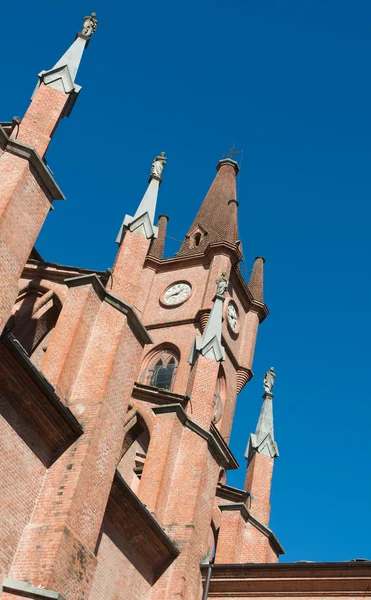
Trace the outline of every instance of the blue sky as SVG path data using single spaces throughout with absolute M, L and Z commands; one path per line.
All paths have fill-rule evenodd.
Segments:
M 274 399 L 276 436 L 281 456 L 276 460 L 273 486 L 271 526 L 288 553 L 282 560 L 345 560 L 357 557 L 370 557 L 370 393 L 369 389 L 371 320 L 370 234 L 370 53 L 371 4 L 365 0 L 236 0 L 232 5 L 219 0 L 182 3 L 168 1 L 131 3 L 96 0 L 94 4 L 79 0 L 61 7 L 60 3 L 22 0 L 2 6 L 2 58 L 1 121 L 24 115 L 39 70 L 51 68 L 72 41 L 84 15 L 96 9 L 100 25 L 85 55 L 76 81 L 84 87 L 70 118 L 61 122 L 47 159 L 68 201 L 56 203 L 36 246 L 47 260 L 99 269 L 111 267 L 116 249 L 114 241 L 124 213 L 132 214 L 144 191 L 152 158 L 163 149 L 169 155 L 157 211 L 170 214 L 169 235 L 181 241 L 213 177 L 218 159 L 234 144 L 245 151 L 238 185 L 240 230 L 248 270 L 257 254 L 267 257 L 265 295 L 271 314 L 260 329 L 254 366 L 255 377 L 239 396 L 231 446 L 242 467 L 239 473 L 230 473 L 229 484 L 243 485 L 244 451 L 249 432 L 255 428 L 261 404 L 263 372 L 273 364 L 277 373 Z M 175 252 L 180 244 L 168 239 L 168 255 Z

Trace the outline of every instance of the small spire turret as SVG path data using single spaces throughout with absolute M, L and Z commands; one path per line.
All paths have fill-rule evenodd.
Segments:
M 273 458 L 279 456 L 278 447 L 274 439 L 273 408 L 272 400 L 274 396 L 271 391 L 273 387 L 276 375 L 272 366 L 265 374 L 264 379 L 264 388 L 263 403 L 256 430 L 255 434 L 251 434 L 246 450 L 245 457 L 250 460 L 254 452 Z
M 91 16 L 85 17 L 83 23 L 82 32 L 77 33 L 75 40 L 62 57 L 57 62 L 52 69 L 45 71 L 41 71 L 38 76 L 39 82 L 34 93 L 42 83 L 45 85 L 70 95 L 70 99 L 66 105 L 63 116 L 69 116 L 71 112 L 78 95 L 82 87 L 75 83 L 75 80 L 84 50 L 88 46 L 92 34 L 96 31 L 98 24 L 96 17 L 96 13 L 93 12 Z
M 263 303 L 263 293 L 264 271 L 264 267 L 265 259 L 262 257 L 256 257 L 254 263 L 251 275 L 247 286 L 251 293 L 254 299 L 259 301 Z
M 126 215 L 123 222 L 116 240 L 117 244 L 121 244 L 125 231 L 128 230 L 149 239 L 158 237 L 158 227 L 154 225 L 154 220 L 159 188 L 162 181 L 162 172 L 166 164 L 166 157 L 164 151 L 158 156 L 156 156 L 152 163 L 148 187 L 142 199 L 134 216 Z

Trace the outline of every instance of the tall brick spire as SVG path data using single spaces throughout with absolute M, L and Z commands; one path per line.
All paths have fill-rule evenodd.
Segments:
M 161 214 L 163 215 L 159 215 L 158 220 L 157 226 L 158 230 L 158 237 L 153 239 L 148 254 L 153 257 L 160 259 L 162 259 L 164 251 L 167 226 L 169 219 L 168 215 Z
M 122 299 L 134 304 L 138 295 L 140 278 L 143 267 L 151 242 L 158 237 L 158 227 L 154 225 L 154 220 L 159 188 L 162 181 L 162 173 L 166 163 L 165 151 L 153 160 L 147 189 L 133 217 L 126 214 L 116 239 L 119 247 L 113 268 L 112 291 Z
M 217 166 L 217 174 L 191 226 L 179 251 L 177 256 L 187 256 L 203 252 L 210 243 L 225 242 L 236 244 L 238 237 L 237 208 L 238 204 L 236 198 L 236 177 L 239 171 L 238 163 L 227 157 L 226 159 L 220 160 Z
M 251 275 L 248 283 L 248 287 L 253 296 L 254 300 L 263 301 L 263 283 L 264 267 L 265 259 L 262 257 L 256 257 Z
M 39 73 L 39 80 L 30 105 L 23 119 L 15 117 L 11 123 L 0 123 L 0 263 L 1 267 L 0 316 L 0 334 L 8 319 L 17 294 L 19 277 L 29 256 L 53 201 L 64 197 L 44 161 L 44 157 L 52 137 L 61 119 L 70 113 L 80 88 L 74 81 L 83 51 L 96 28 L 97 22 L 94 15 L 85 18 L 82 33 L 78 33 L 75 42 L 51 70 Z M 23 232 L 20 236 L 15 232 Z
M 251 434 L 249 440 L 246 451 L 245 456 L 248 460 L 248 465 L 245 483 L 245 490 L 249 491 L 251 495 L 251 511 L 254 516 L 267 526 L 269 522 L 270 508 L 270 497 L 273 468 L 274 459 L 279 455 L 278 451 L 278 447 L 274 439 L 273 412 L 272 401 L 274 396 L 271 391 L 274 383 L 275 375 L 273 367 L 265 374 L 264 381 L 264 387 L 263 404 L 259 418 L 255 434 Z

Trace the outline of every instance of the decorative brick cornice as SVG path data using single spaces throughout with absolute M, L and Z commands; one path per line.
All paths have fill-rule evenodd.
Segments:
M 65 600 L 64 596 L 57 592 L 41 588 L 37 588 L 33 586 L 29 583 L 25 581 L 20 581 L 14 580 L 10 578 L 6 578 L 3 583 L 1 591 L 10 593 L 19 596 L 32 599 L 40 599 L 61 600 Z
M 105 289 L 102 283 L 96 274 L 91 274 L 65 279 L 65 283 L 70 287 L 73 287 L 85 285 L 92 285 L 94 289 L 100 298 L 127 316 L 128 323 L 136 335 L 138 340 L 143 344 L 152 344 L 153 341 L 144 325 L 131 305 Z
M 284 554 L 285 552 L 282 546 L 272 531 L 252 515 L 247 508 L 245 504 L 241 502 L 242 503 L 236 503 L 221 505 L 218 506 L 221 511 L 239 511 L 242 517 L 245 521 L 250 523 L 258 530 L 269 539 L 270 544 L 272 548 L 276 553 L 278 555 Z
M 175 412 L 177 417 L 182 424 L 207 441 L 210 450 L 215 456 L 222 467 L 226 469 L 236 469 L 240 466 L 222 437 L 214 432 L 215 427 L 214 425 L 210 431 L 207 430 L 192 419 L 190 419 L 180 404 L 170 404 L 151 408 L 156 415 L 166 413 Z
M 40 178 L 50 194 L 51 200 L 64 200 L 65 196 L 57 184 L 49 169 L 35 149 L 28 145 L 8 137 L 3 127 L 0 126 L 0 147 L 5 151 L 20 157 L 26 159 L 34 169 Z
M 207 572 L 211 569 L 211 581 L 209 589 L 208 598 L 224 598 L 231 597 L 235 598 L 278 597 L 288 597 L 296 599 L 309 596 L 321 598 L 328 597 L 337 597 L 362 598 L 371 596 L 371 561 L 365 561 L 359 562 L 355 561 L 340 563 L 321 563 L 308 561 L 296 563 L 267 563 L 223 564 L 201 565 L 202 579 L 206 580 Z

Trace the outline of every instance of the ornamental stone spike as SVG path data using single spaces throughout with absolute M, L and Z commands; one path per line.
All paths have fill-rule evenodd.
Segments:
M 162 174 L 163 170 L 166 165 L 166 159 L 165 152 L 161 152 L 160 156 L 156 156 L 152 163 L 148 187 L 142 199 L 134 216 L 126 215 L 115 242 L 120 244 L 126 231 L 128 230 L 149 239 L 158 237 L 158 227 L 154 225 L 154 220 L 157 202 L 159 187 L 162 181 Z
M 84 18 L 82 32 L 77 33 L 75 40 L 62 57 L 57 62 L 52 69 L 45 71 L 41 71 L 38 76 L 39 80 L 35 92 L 41 84 L 52 87 L 71 96 L 68 102 L 63 116 L 69 116 L 79 93 L 82 87 L 75 83 L 75 80 L 84 50 L 88 46 L 92 34 L 96 31 L 98 24 L 96 17 L 96 13 L 93 12 L 91 16 Z
M 273 396 L 272 390 L 276 376 L 273 366 L 265 373 L 263 382 L 264 388 L 263 403 L 256 430 L 255 434 L 251 434 L 248 443 L 244 457 L 250 460 L 254 452 L 273 458 L 279 456 L 278 447 L 274 439 L 273 406 Z
M 224 295 L 228 287 L 229 282 L 224 271 L 216 282 L 216 293 L 213 299 L 213 305 L 204 331 L 202 337 L 196 337 L 188 361 L 192 365 L 199 354 L 218 362 L 225 360 L 225 350 L 221 342 L 222 319 L 223 304 L 225 300 Z

